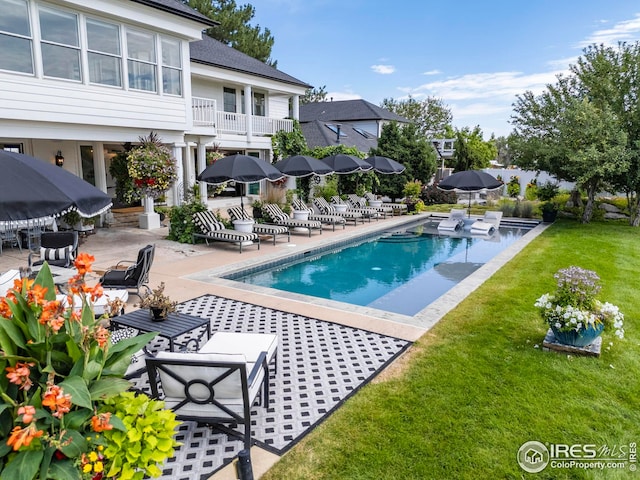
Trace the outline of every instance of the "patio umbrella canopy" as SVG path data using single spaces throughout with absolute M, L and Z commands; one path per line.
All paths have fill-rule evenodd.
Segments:
M 0 177 L 0 221 L 35 220 L 61 215 L 71 210 L 76 210 L 83 217 L 88 218 L 104 212 L 112 206 L 112 199 L 105 193 L 81 178 L 55 165 L 28 155 L 1 150 L 0 155 L 0 163 L 2 170 Z
M 335 173 L 345 174 L 368 171 L 372 169 L 371 165 L 363 160 L 353 155 L 341 154 L 336 154 L 320 159 L 323 162 L 333 169 Z
M 364 161 L 371 165 L 374 170 L 379 173 L 386 174 L 400 174 L 405 170 L 405 166 L 396 161 L 386 157 L 382 156 L 372 156 L 365 159 Z
M 269 163 L 256 157 L 240 154 L 235 154 L 217 160 L 206 168 L 198 175 L 197 180 L 213 184 L 218 184 L 232 180 L 244 184 L 251 183 L 263 180 L 275 181 L 284 177 L 285 175 Z M 243 201 L 244 195 L 241 195 L 241 207 L 244 208 Z
M 479 170 L 469 170 L 455 173 L 441 181 L 436 187 L 442 190 L 469 193 L 468 214 L 470 218 L 471 197 L 471 193 L 494 190 L 502 187 L 504 183 L 487 173 Z
M 274 167 L 287 176 L 298 177 L 303 177 L 311 175 L 327 175 L 332 173 L 335 171 L 324 162 L 313 157 L 302 155 L 297 155 L 286 158 L 275 163 Z

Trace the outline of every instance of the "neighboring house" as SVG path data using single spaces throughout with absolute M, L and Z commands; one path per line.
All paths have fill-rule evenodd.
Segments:
M 300 106 L 300 123 L 301 129 L 310 148 L 332 146 L 340 144 L 351 147 L 355 147 L 360 151 L 368 155 L 370 148 L 376 148 L 384 124 L 395 121 L 401 124 L 411 123 L 408 119 L 359 98 L 355 100 L 320 102 L 309 103 Z
M 207 37 L 203 40 L 202 31 L 217 24 L 176 0 L 48 0 L 0 0 L 0 148 L 23 152 L 57 164 L 112 194 L 114 183 L 108 172 L 111 160 L 126 142 L 134 143 L 154 130 L 171 149 L 179 164 L 180 180 L 169 195 L 169 201 L 179 203 L 183 189 L 194 182 L 196 174 L 204 168 L 206 148 L 216 146 L 225 153 L 241 152 L 267 159 L 271 158 L 271 135 L 280 129 L 292 130 L 293 118 L 298 118 L 298 101 L 309 85 Z

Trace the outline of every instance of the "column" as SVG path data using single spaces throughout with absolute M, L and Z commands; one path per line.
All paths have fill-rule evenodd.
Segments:
M 197 145 L 197 168 L 199 174 L 206 168 L 206 149 L 205 144 L 201 138 Z M 207 184 L 204 182 L 200 182 L 200 198 L 203 203 L 207 204 Z
M 182 204 L 184 199 L 184 172 L 182 155 L 185 144 L 175 143 L 172 150 L 173 155 L 176 161 L 176 168 L 177 178 L 173 185 L 171 190 L 173 198 L 173 203 L 171 204 L 178 206 Z
M 245 85 L 244 90 L 244 96 L 246 119 L 247 142 L 250 143 L 252 139 L 252 120 L 253 116 L 252 107 L 253 100 L 252 95 L 252 89 L 251 85 Z
M 300 96 L 295 94 L 292 98 L 292 111 L 293 119 L 298 120 L 299 120 L 299 100 Z

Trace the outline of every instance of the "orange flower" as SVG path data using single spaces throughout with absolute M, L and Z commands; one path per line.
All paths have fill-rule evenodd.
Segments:
M 101 284 L 97 283 L 90 291 L 91 295 L 91 301 L 94 302 L 98 299 L 103 296 L 104 292 L 104 290 Z
M 54 417 L 61 418 L 66 413 L 68 413 L 71 407 L 71 394 L 64 394 L 62 389 L 56 385 L 48 385 L 47 390 L 43 396 L 42 405 L 50 408 Z
M 6 367 L 7 377 L 10 382 L 20 386 L 20 388 L 26 391 L 31 387 L 33 383 L 30 378 L 30 367 L 35 366 L 35 363 L 27 363 L 17 362 L 15 367 Z
M 35 423 L 31 423 L 30 425 L 24 428 L 18 426 L 14 427 L 9 438 L 6 442 L 8 446 L 12 446 L 14 451 L 18 450 L 23 446 L 29 446 L 33 439 L 42 436 L 44 432 L 41 430 L 37 430 Z
M 108 330 L 102 326 L 99 326 L 96 330 L 94 337 L 98 343 L 98 344 L 100 348 L 104 348 L 107 344 L 110 334 Z
M 45 295 L 47 291 L 47 287 L 42 287 L 44 286 L 36 284 L 32 285 L 27 294 L 28 302 L 36 305 L 40 305 L 44 304 L 45 300 Z
M 23 415 L 23 419 L 22 420 L 23 423 L 30 423 L 33 421 L 34 417 L 36 411 L 34 407 L 30 405 L 26 405 L 19 408 L 17 412 L 18 415 Z
M 95 256 L 82 252 L 84 253 L 79 253 L 74 262 L 74 265 L 77 270 L 79 275 L 84 275 L 89 272 L 91 272 L 91 266 L 95 260 Z
M 113 430 L 113 425 L 109 424 L 110 420 L 111 412 L 106 413 L 102 413 L 97 415 L 92 416 L 92 427 L 93 431 L 98 432 L 98 433 L 107 430 Z
M 0 316 L 7 318 L 11 318 L 13 314 L 11 309 L 8 304 L 7 299 L 9 297 L 4 297 L 0 298 Z
M 65 320 L 63 316 L 57 316 L 49 321 L 49 325 L 54 332 L 56 333 L 61 329 L 64 324 Z
M 17 292 L 22 292 L 23 286 L 27 286 L 26 287 L 28 291 L 33 285 L 35 281 L 35 279 L 30 279 L 26 277 L 25 278 L 17 279 L 14 280 L 14 290 L 19 291 Z

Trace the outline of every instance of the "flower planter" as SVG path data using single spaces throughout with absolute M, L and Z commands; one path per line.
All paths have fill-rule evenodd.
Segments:
M 153 321 L 159 322 L 160 321 L 164 321 L 167 319 L 167 315 L 163 315 L 163 308 L 160 308 L 150 307 L 151 316 Z
M 552 325 L 551 328 L 557 341 L 565 345 L 580 347 L 584 347 L 591 344 L 600 336 L 604 329 L 604 324 L 600 324 L 595 326 L 590 326 L 587 328 L 583 328 L 578 331 L 572 330 L 563 332 L 559 331 Z
M 234 229 L 237 231 L 248 233 L 252 233 L 253 231 L 254 220 L 250 219 L 248 220 L 242 219 L 238 219 L 240 220 L 235 220 L 233 221 Z

